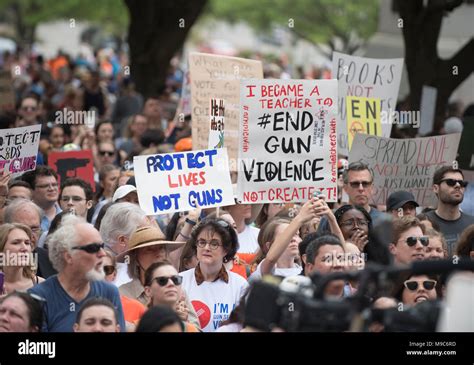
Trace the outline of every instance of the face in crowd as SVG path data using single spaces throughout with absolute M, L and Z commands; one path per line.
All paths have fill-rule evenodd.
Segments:
M 32 326 L 30 322 L 30 315 L 28 307 L 23 299 L 16 296 L 11 296 L 0 302 L 0 332 L 37 332 L 40 330 L 36 326 Z
M 81 317 L 78 323 L 75 323 L 73 328 L 75 332 L 120 332 L 120 326 L 117 322 L 115 314 L 113 309 L 107 306 L 103 305 L 95 305 L 87 308 L 83 310 Z
M 33 201 L 41 207 L 52 205 L 50 204 L 57 202 L 59 195 L 59 189 L 57 180 L 54 176 L 50 175 L 51 176 L 37 176 L 35 180 L 35 187 L 33 191 Z
M 212 267 L 221 266 L 227 253 L 223 246 L 222 237 L 216 232 L 210 228 L 204 228 L 199 234 L 196 241 L 197 251 L 197 258 L 200 264 L 210 266 Z
M 373 180 L 371 174 L 368 170 L 362 170 L 358 171 L 350 170 L 348 173 L 348 183 L 344 185 L 344 189 L 349 196 L 350 203 L 355 205 L 359 205 L 365 207 L 369 205 L 369 200 L 372 194 L 372 190 L 373 188 L 372 184 Z
M 92 207 L 93 202 L 91 200 L 87 200 L 85 192 L 83 188 L 79 186 L 72 185 L 64 187 L 61 193 L 60 204 L 62 210 L 66 211 L 75 212 L 75 214 L 81 217 L 86 218 L 88 209 Z
M 416 226 L 417 227 L 411 227 L 401 234 L 397 242 L 390 244 L 389 248 L 394 258 L 396 264 L 409 264 L 414 261 L 421 260 L 425 260 L 425 247 L 428 245 L 429 239 L 428 237 L 424 235 L 420 227 Z
M 171 265 L 164 265 L 155 269 L 153 272 L 151 285 L 145 287 L 145 293 L 150 298 L 153 305 L 165 305 L 173 308 L 183 296 L 183 291 L 181 285 L 182 281 L 182 277 L 178 275 L 177 270 Z
M 465 189 L 462 185 L 463 180 L 463 176 L 458 172 L 447 172 L 444 176 L 440 184 L 434 184 L 433 190 L 438 197 L 439 201 L 447 205 L 458 206 L 463 200 Z
M 404 288 L 402 294 L 402 300 L 403 304 L 412 306 L 428 300 L 435 300 L 437 297 L 436 286 L 437 282 L 425 275 L 421 275 L 417 276 L 413 276 L 404 282 Z

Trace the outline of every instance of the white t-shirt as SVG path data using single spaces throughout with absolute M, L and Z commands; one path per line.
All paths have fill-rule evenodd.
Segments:
M 192 304 L 198 316 L 201 328 L 205 332 L 212 332 L 219 328 L 222 322 L 227 320 L 235 306 L 239 304 L 240 299 L 248 285 L 247 281 L 239 275 L 228 271 L 229 279 L 228 284 L 220 279 L 214 282 L 209 282 L 205 281 L 198 287 L 195 277 L 195 268 L 179 273 L 183 278 L 182 287 Z
M 279 268 L 275 265 L 272 270 L 270 274 L 273 275 L 285 277 L 293 276 L 298 275 L 300 274 L 302 270 L 301 266 L 295 263 L 293 268 Z M 258 265 L 256 269 L 251 275 L 248 280 L 251 282 L 258 280 L 262 278 L 261 270 L 261 266 L 264 260 L 258 264 Z
M 238 253 L 256 253 L 259 248 L 258 241 L 258 237 L 260 229 L 250 225 L 246 225 L 244 231 L 238 234 L 239 248 Z

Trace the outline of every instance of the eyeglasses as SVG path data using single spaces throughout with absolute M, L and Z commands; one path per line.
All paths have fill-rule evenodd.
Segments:
M 170 279 L 173 283 L 173 284 L 177 286 L 182 284 L 183 278 L 182 276 L 178 275 L 174 275 L 172 276 L 162 276 L 154 278 L 153 279 L 157 284 L 163 287 L 167 285 Z
M 104 249 L 105 245 L 104 243 L 92 243 L 87 245 L 81 246 L 75 246 L 71 248 L 77 250 L 82 250 L 90 254 L 93 254 L 98 252 L 102 249 Z
M 415 281 L 412 281 L 408 280 L 404 282 L 404 286 L 410 291 L 414 291 L 418 290 L 420 282 L 423 286 L 425 290 L 433 290 L 437 283 L 437 281 L 435 280 Z
M 113 274 L 115 271 L 115 266 L 111 265 L 104 265 L 103 268 L 104 272 L 107 276 Z
M 87 199 L 79 197 L 80 196 L 62 196 L 60 200 L 65 203 L 68 203 L 71 199 L 74 202 L 80 202 L 86 200 L 88 200 Z
M 103 156 L 107 156 L 106 155 L 110 157 L 114 155 L 116 153 L 113 151 L 99 151 L 99 153 L 98 151 L 99 155 Z
M 351 187 L 352 188 L 359 188 L 359 187 L 361 184 L 363 188 L 367 188 L 371 186 L 372 184 L 372 182 L 366 181 L 352 181 L 354 182 L 349 182 L 349 184 Z
M 416 245 L 417 241 L 418 239 L 422 245 L 426 247 L 429 243 L 429 237 L 427 236 L 422 236 L 418 237 L 414 236 L 411 236 L 406 238 L 406 242 L 409 247 L 412 247 Z
M 207 241 L 203 239 L 198 239 L 196 245 L 200 248 L 205 248 L 208 243 L 211 250 L 215 250 L 220 246 L 222 246 L 222 244 L 220 241 L 216 240 Z
M 21 107 L 21 110 L 26 111 L 36 111 L 37 109 L 37 107 L 31 106 L 25 106 Z
M 364 227 L 368 226 L 368 221 L 361 219 L 350 219 L 340 223 L 340 226 L 349 227 L 353 227 L 357 224 L 358 227 Z
M 34 187 L 41 189 L 49 188 L 51 187 L 52 189 L 56 189 L 58 188 L 58 184 L 56 183 L 52 183 L 48 184 L 37 185 Z
M 458 183 L 463 188 L 465 188 L 468 184 L 468 182 L 466 181 L 454 179 L 444 179 L 439 183 L 446 182 L 446 183 L 448 186 L 453 187 Z

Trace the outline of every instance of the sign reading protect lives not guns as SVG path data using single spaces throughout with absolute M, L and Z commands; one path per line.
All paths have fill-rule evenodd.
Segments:
M 140 207 L 149 215 L 170 213 L 191 210 L 197 207 L 207 208 L 230 205 L 234 204 L 233 191 L 229 172 L 227 150 L 225 148 L 166 154 L 139 156 L 134 156 L 134 167 Z
M 12 174 L 12 178 L 18 176 L 27 171 L 34 170 L 36 167 L 36 161 L 40 137 L 41 125 L 34 125 L 25 127 L 6 129 L 0 130 L 0 170 L 4 170 Z

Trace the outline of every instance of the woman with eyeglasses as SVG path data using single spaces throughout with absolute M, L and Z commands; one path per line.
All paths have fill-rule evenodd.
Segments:
M 405 274 L 400 277 L 399 281 L 395 284 L 393 292 L 393 297 L 405 305 L 410 306 L 416 305 L 422 302 L 435 300 L 441 297 L 441 289 L 439 284 L 438 286 L 438 277 L 434 275 L 407 275 Z
M 43 311 L 41 303 L 39 303 L 45 300 L 28 293 L 18 292 L 15 291 L 9 294 L 0 301 L 0 332 L 41 332 L 43 320 Z
M 182 287 L 182 276 L 178 275 L 178 272 L 171 263 L 166 260 L 152 264 L 145 272 L 145 293 L 150 299 L 148 307 L 151 308 L 159 305 L 166 306 L 174 310 L 178 315 L 183 323 L 185 328 L 185 332 L 199 332 L 199 330 L 192 324 L 188 321 L 189 311 L 186 306 L 185 299 Z
M 120 298 L 126 324 L 126 328 L 127 332 L 133 332 L 136 324 L 146 311 L 146 307 L 141 303 L 139 301 L 121 294 Z M 103 259 L 103 267 L 105 275 L 105 281 L 113 283 L 117 275 L 116 259 L 112 252 L 105 248 L 105 255 Z
M 429 237 L 424 234 L 424 227 L 416 217 L 410 216 L 404 216 L 393 221 L 393 242 L 389 244 L 389 249 L 393 257 L 394 265 L 406 265 L 416 261 L 425 259 L 425 252 L 426 248 L 429 244 Z
M 3 257 L 1 269 L 4 276 L 3 288 L 0 288 L 0 295 L 11 293 L 16 290 L 25 291 L 37 284 L 44 281 L 44 279 L 36 275 L 37 263 L 32 252 L 32 233 L 30 228 L 25 225 L 17 223 L 8 223 L 0 226 L 0 252 Z
M 191 235 L 191 242 L 197 253 L 198 264 L 195 268 L 179 273 L 183 278 L 182 286 L 192 303 L 195 310 L 198 315 L 201 329 L 205 332 L 211 332 L 216 330 L 222 322 L 228 319 L 234 307 L 238 305 L 241 297 L 248 286 L 247 281 L 238 274 L 228 271 L 223 264 L 233 259 L 238 249 L 238 242 L 237 233 L 230 224 L 221 219 L 206 219 L 195 228 Z

